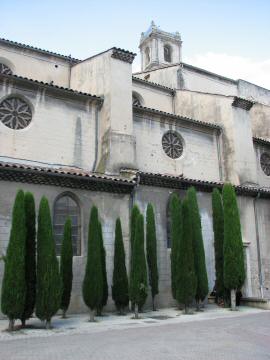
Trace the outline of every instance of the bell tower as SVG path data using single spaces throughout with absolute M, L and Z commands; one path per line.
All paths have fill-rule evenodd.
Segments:
M 162 30 L 155 25 L 154 21 L 152 21 L 149 29 L 141 34 L 140 45 L 139 45 L 141 56 L 141 71 L 149 70 L 165 66 L 172 64 L 180 63 L 181 59 L 182 41 L 179 32 L 172 33 L 166 32 Z

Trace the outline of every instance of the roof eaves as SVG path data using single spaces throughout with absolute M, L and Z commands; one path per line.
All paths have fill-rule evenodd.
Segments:
M 193 119 L 186 117 L 173 114 L 169 113 L 159 110 L 145 107 L 137 105 L 133 105 L 133 109 L 134 109 L 139 112 L 151 113 L 154 114 L 168 117 L 173 119 L 186 121 L 201 126 L 209 128 L 216 129 L 220 131 L 222 130 L 222 127 L 216 124 L 214 124 Z
M 69 61 L 72 63 L 77 63 L 81 61 L 81 60 L 74 58 L 73 57 L 64 55 L 47 50 L 21 43 L 17 42 L 2 38 L 0 38 L 0 42 L 10 45 L 18 47 L 35 51 L 46 54 L 46 55 L 50 55 L 64 59 Z
M 263 138 L 257 137 L 253 137 L 253 142 L 261 145 L 266 145 L 270 146 L 270 140 L 265 139 Z
M 173 95 L 175 94 L 175 90 L 173 89 L 157 83 L 151 82 L 147 80 L 143 79 L 133 76 L 132 79 L 135 82 L 141 83 L 151 87 L 158 88 L 162 90 L 163 91 L 168 92 Z

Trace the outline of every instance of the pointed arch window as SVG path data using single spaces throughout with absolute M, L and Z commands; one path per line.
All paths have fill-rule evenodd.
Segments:
M 171 47 L 169 45 L 165 45 L 164 48 L 164 60 L 167 62 L 171 63 Z
M 12 70 L 6 65 L 2 63 L 0 63 L 0 73 L 3 74 L 8 75 L 12 75 Z
M 53 219 L 54 227 L 54 236 L 56 244 L 56 251 L 57 255 L 61 255 L 61 247 L 64 231 L 64 226 L 66 221 L 69 216 L 72 224 L 72 235 L 73 255 L 77 256 L 81 255 L 81 223 L 80 208 L 78 202 L 73 194 L 69 193 L 66 193 L 59 196 L 56 200 L 54 206 L 54 215 Z
M 150 50 L 148 46 L 145 50 L 146 62 L 146 64 L 149 64 L 150 62 Z

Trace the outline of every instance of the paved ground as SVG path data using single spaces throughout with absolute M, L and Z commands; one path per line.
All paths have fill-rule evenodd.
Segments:
M 212 319 L 202 318 L 198 321 L 197 315 L 183 316 L 184 321 L 180 320 L 168 320 L 151 323 L 149 319 L 138 322 L 130 320 L 121 326 L 108 327 L 97 325 L 98 331 L 93 331 L 86 333 L 60 333 L 49 336 L 30 337 L 24 336 L 20 339 L 18 335 L 3 338 L 0 342 L 0 360 L 35 360 L 116 360 L 177 360 L 205 360 L 259 360 L 270 359 L 270 311 L 248 312 L 218 317 Z M 188 321 L 184 320 L 188 317 Z

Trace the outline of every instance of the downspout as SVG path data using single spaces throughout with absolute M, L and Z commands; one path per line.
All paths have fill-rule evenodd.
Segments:
M 223 181 L 223 171 L 222 164 L 221 149 L 221 145 L 220 143 L 221 139 L 221 135 L 222 133 L 219 129 L 216 133 L 217 150 L 218 158 L 219 173 L 220 181 Z
M 257 252 L 258 262 L 259 280 L 261 297 L 262 299 L 264 298 L 263 285 L 262 266 L 261 257 L 260 243 L 259 232 L 258 218 L 257 205 L 256 206 L 257 201 L 260 197 L 260 193 L 259 191 L 255 199 L 254 200 L 254 206 L 255 224 L 256 236 Z
M 95 173 L 96 169 L 98 158 L 99 140 L 99 112 L 103 103 L 103 101 L 101 102 L 96 102 L 95 107 L 95 154 L 94 161 L 92 169 L 93 173 L 94 171 Z
M 172 93 L 172 113 L 175 114 L 175 97 L 176 93 L 175 89 Z

